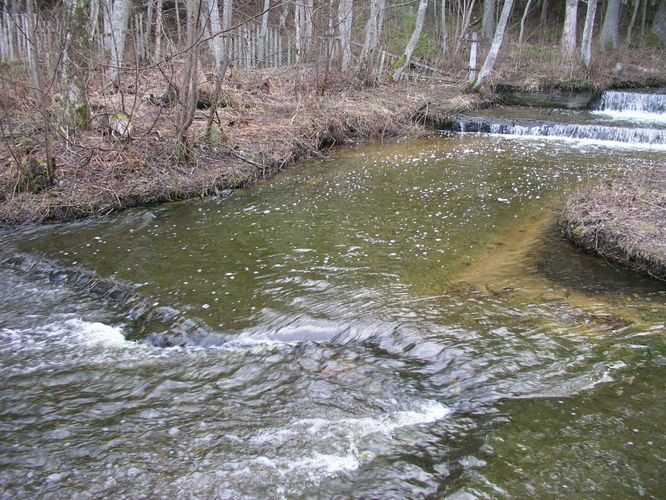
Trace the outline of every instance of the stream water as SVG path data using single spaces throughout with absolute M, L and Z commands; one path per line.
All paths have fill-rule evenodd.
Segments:
M 521 496 L 588 497 L 660 497 L 666 489 L 664 419 L 666 288 L 660 283 L 611 268 L 601 260 L 581 253 L 560 238 L 553 209 L 580 183 L 612 177 L 628 166 L 650 169 L 663 167 L 664 151 L 568 142 L 463 136 L 341 149 L 332 161 L 303 165 L 227 198 L 172 204 L 90 221 L 3 233 L 2 261 L 14 255 L 36 256 L 56 271 L 45 273 L 5 261 L 0 306 L 0 429 L 0 487 L 3 497 L 201 497 L 242 498 L 311 497 L 414 498 L 449 495 L 453 498 Z M 77 269 L 134 286 L 152 307 L 175 311 L 170 321 L 141 321 L 128 303 L 90 293 L 91 278 L 77 284 L 65 278 Z M 184 324 L 181 347 L 163 347 L 177 323 Z

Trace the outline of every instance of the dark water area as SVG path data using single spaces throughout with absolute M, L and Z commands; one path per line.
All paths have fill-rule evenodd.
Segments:
M 377 498 L 552 496 L 660 497 L 666 487 L 662 474 L 666 442 L 660 423 L 664 417 L 666 287 L 658 282 L 620 271 L 573 248 L 558 235 L 555 212 L 570 191 L 587 182 L 610 178 L 629 167 L 656 168 L 663 164 L 665 152 L 547 140 L 465 136 L 345 148 L 331 161 L 303 165 L 227 198 L 172 204 L 74 224 L 35 228 L 3 234 L 2 260 L 14 254 L 38 256 L 67 270 L 82 268 L 103 278 L 130 284 L 154 307 L 171 307 L 209 333 L 184 347 L 158 348 L 149 339 L 168 333 L 166 324 L 138 324 L 125 306 L 75 287 L 5 265 L 0 317 L 1 402 L 0 487 L 7 497 L 140 496 L 247 498 L 342 497 Z

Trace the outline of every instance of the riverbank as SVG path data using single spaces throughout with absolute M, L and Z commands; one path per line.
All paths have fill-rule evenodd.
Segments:
M 42 123 L 29 117 L 34 108 L 25 95 L 4 95 L 3 107 L 13 109 L 11 133 L 3 148 L 0 172 L 0 223 L 4 226 L 63 221 L 109 213 L 132 207 L 218 194 L 271 175 L 304 158 L 326 158 L 326 148 L 356 141 L 390 140 L 421 135 L 430 132 L 423 124 L 446 120 L 449 115 L 487 105 L 490 101 L 479 95 L 465 93 L 463 84 L 401 82 L 396 84 L 380 83 L 372 88 L 353 85 L 341 79 L 321 82 L 307 68 L 290 68 L 279 72 L 258 70 L 237 78 L 223 87 L 220 106 L 214 120 L 213 134 L 205 135 L 210 109 L 197 110 L 190 131 L 190 141 L 194 146 L 194 160 L 189 163 L 179 163 L 175 157 L 175 109 L 160 101 L 161 88 L 151 88 L 150 75 L 142 75 L 142 81 L 114 95 L 89 95 L 94 114 L 92 130 L 73 134 L 60 127 L 53 139 L 57 166 L 55 186 L 36 193 L 18 191 L 18 164 L 28 153 L 20 150 L 25 137 L 35 149 L 30 154 L 37 158 L 44 156 Z M 108 132 L 108 116 L 123 108 L 132 116 L 132 138 L 119 141 Z M 141 95 L 131 93 L 134 87 L 149 91 Z
M 560 223 L 563 233 L 578 246 L 590 252 L 601 255 L 611 265 L 620 265 L 649 275 L 657 279 L 666 281 L 666 168 L 659 166 L 647 171 L 635 170 L 603 184 L 586 186 L 571 197 L 561 213 Z

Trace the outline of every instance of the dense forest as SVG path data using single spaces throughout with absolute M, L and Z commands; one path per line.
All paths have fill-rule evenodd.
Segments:
M 66 0 L 59 2 L 15 0 L 3 2 L 0 47 L 2 98 L 0 102 L 3 138 L 2 197 L 12 200 L 21 192 L 36 193 L 67 180 L 71 165 L 109 164 L 109 154 L 121 155 L 123 164 L 155 161 L 155 151 L 170 151 L 162 162 L 197 163 L 197 148 L 228 145 L 228 155 L 265 173 L 266 160 L 259 155 L 241 155 L 230 128 L 260 121 L 249 116 L 258 103 L 279 95 L 286 109 L 264 110 L 262 116 L 275 123 L 288 114 L 290 127 L 299 123 L 298 109 L 319 109 L 327 99 L 354 102 L 340 92 L 361 92 L 367 99 L 394 97 L 396 103 L 406 99 L 399 89 L 407 85 L 457 85 L 458 93 L 489 88 L 498 80 L 518 81 L 527 87 L 545 81 L 608 86 L 612 82 L 660 83 L 666 34 L 666 2 L 651 0 L 614 0 L 585 2 L 577 0 L 417 0 L 302 0 L 148 0 Z M 307 149 L 313 154 L 322 143 L 339 142 L 334 133 Z M 235 116 L 225 120 L 221 109 L 236 109 Z M 115 201 L 122 198 L 115 188 L 109 188 Z M 348 130 L 361 130 L 363 126 L 346 124 Z M 149 144 L 140 139 L 155 138 L 160 142 Z M 284 159 L 267 162 L 286 165 Z

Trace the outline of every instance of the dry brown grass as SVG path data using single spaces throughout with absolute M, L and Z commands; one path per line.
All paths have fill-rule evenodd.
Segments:
M 634 171 L 605 184 L 590 186 L 579 191 L 570 199 L 561 214 L 561 226 L 564 234 L 576 244 L 588 251 L 598 253 L 610 263 L 618 264 L 650 275 L 661 280 L 666 280 L 666 166 L 659 166 L 646 170 Z
M 326 148 L 352 141 L 384 140 L 425 131 L 413 122 L 415 112 L 427 102 L 445 103 L 461 94 L 462 87 L 407 82 L 366 88 L 357 78 L 328 76 L 325 80 L 310 67 L 293 67 L 248 72 L 225 83 L 215 121 L 220 131 L 219 143 L 206 140 L 205 132 L 210 110 L 198 110 L 189 133 L 195 151 L 194 162 L 180 165 L 176 160 L 174 141 L 176 106 L 159 106 L 159 98 L 168 86 L 165 78 L 156 71 L 126 76 L 120 92 L 102 92 L 100 82 L 91 81 L 90 103 L 93 110 L 92 129 L 85 132 L 68 132 L 62 127 L 54 127 L 54 150 L 57 161 L 57 183 L 51 188 L 36 194 L 16 192 L 17 162 L 22 155 L 15 143 L 22 137 L 29 137 L 36 146 L 33 155 L 44 156 L 43 137 L 37 105 L 31 101 L 24 85 L 16 85 L 15 78 L 3 80 L 2 91 L 3 141 L 0 145 L 0 224 L 6 225 L 65 220 L 110 212 L 129 207 L 215 194 L 222 190 L 248 184 L 258 178 L 268 176 L 305 157 L 324 157 Z M 133 135 L 130 141 L 116 141 L 108 132 L 108 117 L 120 109 L 132 115 Z M 476 100 L 457 97 L 445 110 L 451 112 L 469 108 Z

